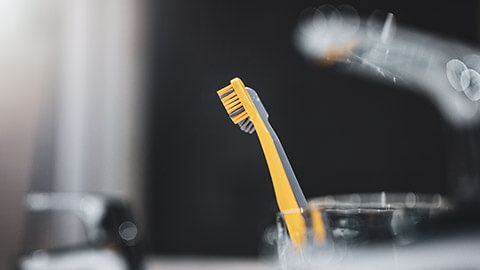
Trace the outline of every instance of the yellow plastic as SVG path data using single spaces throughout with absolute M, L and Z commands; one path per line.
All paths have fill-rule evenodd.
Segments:
M 320 209 L 316 208 L 312 208 L 310 211 L 311 220 L 314 236 L 317 243 L 321 244 L 325 243 L 326 239 L 326 233 L 324 223 L 321 214 Z
M 298 209 L 299 207 L 277 151 L 271 135 L 248 94 L 244 84 L 238 77 L 231 80 L 231 84 L 217 92 L 219 96 L 227 92 L 233 88 L 235 91 L 222 99 L 222 101 L 229 114 L 234 110 L 231 104 L 235 103 L 237 98 L 246 111 L 232 118 L 232 120 L 235 124 L 249 116 L 254 125 L 262 147 L 268 166 L 270 172 L 277 201 L 280 211 L 284 211 L 292 209 Z M 305 241 L 306 233 L 306 227 L 304 218 L 300 212 L 292 212 L 284 216 L 289 234 L 293 244 L 298 248 L 302 247 Z
M 341 60 L 347 58 L 351 55 L 354 48 L 357 44 L 359 40 L 351 40 L 345 44 L 334 46 L 332 47 L 324 53 L 321 57 L 316 60 L 319 65 L 326 66 L 332 65 Z

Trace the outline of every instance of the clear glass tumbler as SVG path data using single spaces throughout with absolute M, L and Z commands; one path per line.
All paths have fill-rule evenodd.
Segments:
M 337 267 L 342 260 L 352 256 L 352 252 L 356 254 L 360 251 L 369 250 L 373 247 L 380 247 L 393 250 L 397 246 L 403 246 L 414 242 L 418 235 L 418 226 L 438 214 L 450 210 L 452 205 L 440 195 L 429 195 L 410 193 L 383 193 L 335 195 L 317 198 L 309 201 L 307 209 L 294 209 L 279 213 L 277 217 L 277 248 L 280 264 L 283 269 L 332 269 Z M 305 241 L 301 248 L 293 246 L 289 238 L 289 233 L 286 226 L 285 217 L 289 215 L 298 215 L 299 213 L 304 217 L 306 229 Z

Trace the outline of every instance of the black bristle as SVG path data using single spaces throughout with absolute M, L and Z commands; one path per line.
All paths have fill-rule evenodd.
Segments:
M 233 92 L 235 90 L 232 89 L 228 91 L 220 96 L 220 100 L 221 99 L 227 96 Z

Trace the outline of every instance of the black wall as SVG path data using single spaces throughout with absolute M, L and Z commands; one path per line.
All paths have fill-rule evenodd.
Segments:
M 265 227 L 273 223 L 277 209 L 269 175 L 257 136 L 244 134 L 228 118 L 216 94 L 217 90 L 227 85 L 232 77 L 239 76 L 249 86 L 256 89 L 270 115 L 271 122 L 280 137 L 307 198 L 337 193 L 382 191 L 451 192 L 447 179 L 445 144 L 448 129 L 436 108 L 425 98 L 400 87 L 394 87 L 341 73 L 333 67 L 318 67 L 305 60 L 293 45 L 292 36 L 302 10 L 328 3 L 319 1 L 243 1 L 151 0 L 148 6 L 147 22 L 149 27 L 147 48 L 148 72 L 147 166 L 146 170 L 147 192 L 148 240 L 152 252 L 166 254 L 253 255 L 259 253 L 259 242 Z M 397 23 L 451 37 L 472 44 L 477 42 L 477 4 L 470 1 L 356 1 L 351 3 L 361 15 L 367 16 L 376 9 L 396 14 Z M 334 1 L 329 3 L 338 5 L 349 2 Z

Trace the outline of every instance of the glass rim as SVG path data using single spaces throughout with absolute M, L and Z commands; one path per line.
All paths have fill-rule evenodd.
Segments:
M 447 210 L 452 208 L 452 204 L 449 199 L 438 193 L 433 194 L 408 192 L 372 192 L 370 193 L 359 193 L 339 194 L 316 197 L 308 200 L 307 207 L 303 208 L 298 208 L 282 211 L 278 213 L 281 216 L 288 214 L 300 213 L 301 214 L 309 210 L 316 209 L 329 210 L 327 209 L 350 210 L 367 209 L 376 210 L 390 210 L 413 209 L 428 209 Z

